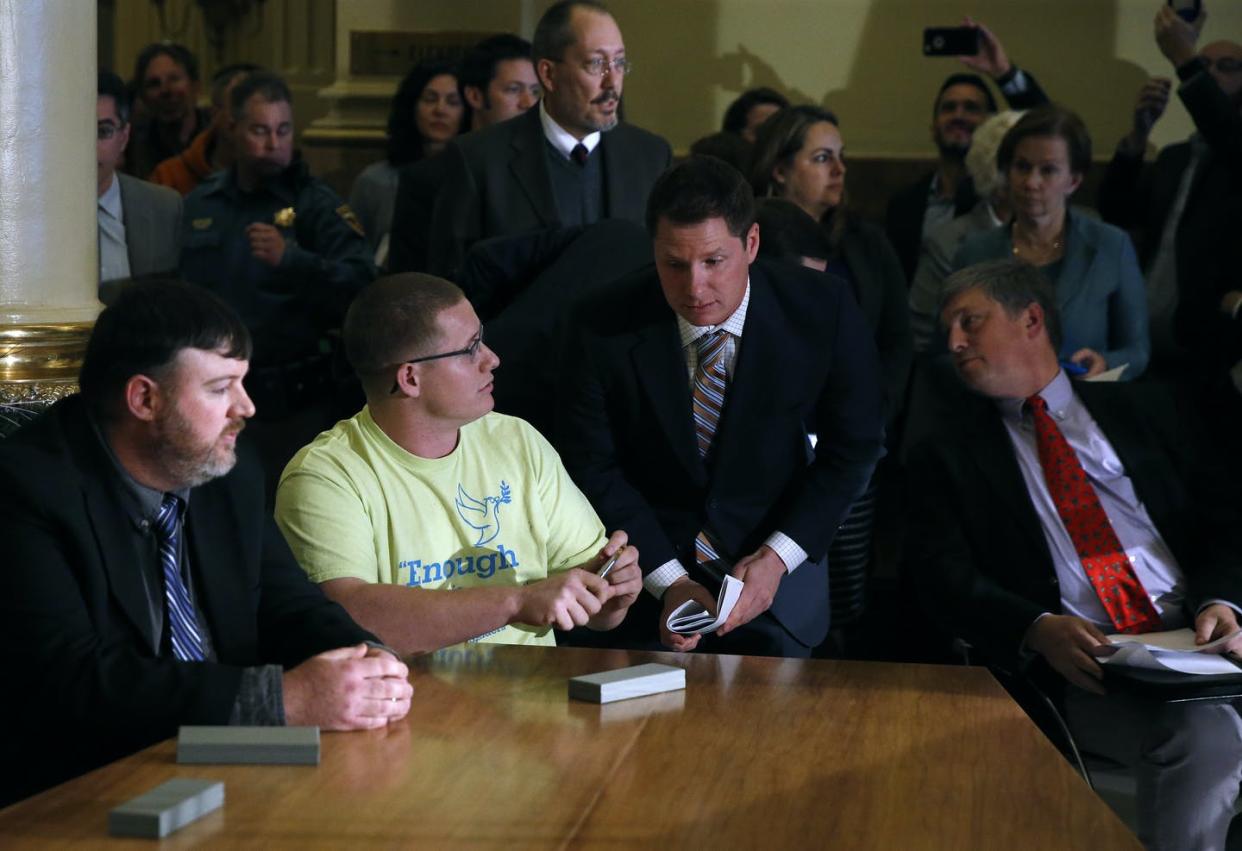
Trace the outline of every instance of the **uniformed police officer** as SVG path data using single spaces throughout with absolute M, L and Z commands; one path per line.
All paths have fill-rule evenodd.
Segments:
M 211 288 L 239 312 L 254 338 L 252 369 L 246 383 L 257 408 L 254 432 L 272 480 L 295 450 L 334 420 L 332 374 L 327 332 L 337 328 L 353 295 L 376 275 L 360 225 L 348 206 L 327 185 L 310 175 L 304 162 L 294 161 L 292 97 L 281 77 L 259 70 L 237 83 L 230 95 L 230 120 L 224 131 L 230 134 L 238 155 L 234 166 L 205 180 L 186 198 L 180 270 L 184 280 Z

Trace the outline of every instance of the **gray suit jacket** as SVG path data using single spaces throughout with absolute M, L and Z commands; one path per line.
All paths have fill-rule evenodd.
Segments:
M 445 177 L 434 207 L 428 262 L 429 271 L 455 279 L 460 270 L 466 250 L 479 239 L 515 235 L 561 225 L 545 157 L 545 141 L 537 107 L 509 120 L 451 141 L 442 158 Z M 671 164 L 671 150 L 665 139 L 623 122 L 602 135 L 600 144 L 605 185 L 605 217 L 643 222 L 648 194 L 657 177 Z
M 135 278 L 156 273 L 177 272 L 179 260 L 182 207 L 182 198 L 175 190 L 147 182 L 126 174 L 116 173 L 119 180 L 131 277 Z

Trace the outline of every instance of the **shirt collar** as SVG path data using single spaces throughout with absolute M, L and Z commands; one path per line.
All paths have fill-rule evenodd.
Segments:
M 123 221 L 123 208 L 120 190 L 120 176 L 114 173 L 109 187 L 98 199 L 98 207 L 118 221 Z
M 732 315 L 719 325 L 711 326 L 693 326 L 678 314 L 677 321 L 680 338 L 683 349 L 687 347 L 704 335 L 717 330 L 725 330 L 735 338 L 741 339 L 747 313 L 751 289 L 749 277 L 742 300 Z
M 165 493 L 142 484 L 137 481 L 120 462 L 96 419 L 88 415 L 91 426 L 122 487 L 123 497 L 121 501 L 125 508 L 126 513 L 137 527 L 145 530 L 150 523 L 154 521 L 159 513 Z M 183 505 L 188 505 L 191 489 L 184 488 L 171 492 L 181 499 Z
M 554 149 L 566 159 L 570 159 L 572 150 L 581 142 L 590 154 L 599 143 L 601 138 L 601 131 L 596 131 L 579 140 L 559 125 L 547 112 L 542 99 L 539 104 L 539 116 L 544 136 Z
M 1042 397 L 1050 414 L 1056 419 L 1061 419 L 1074 398 L 1072 384 L 1063 369 L 1059 369 L 1056 376 L 1036 394 Z M 1005 418 L 1021 422 L 1024 413 L 1025 399 L 1000 399 L 995 401 Z

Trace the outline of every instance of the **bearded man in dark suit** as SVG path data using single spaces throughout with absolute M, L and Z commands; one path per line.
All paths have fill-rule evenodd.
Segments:
M 0 657 L 8 687 L 0 712 L 6 734 L 0 744 L 0 804 L 8 803 L 176 734 L 179 725 L 311 725 L 340 730 L 378 728 L 407 714 L 411 694 L 406 667 L 306 578 L 264 510 L 261 471 L 237 446 L 237 437 L 254 408 L 242 384 L 251 347 L 249 334 L 237 315 L 212 293 L 174 281 L 155 280 L 127 286 L 96 322 L 83 363 L 80 395 L 69 396 L 0 446 L 0 533 L 8 549 L 0 580 Z

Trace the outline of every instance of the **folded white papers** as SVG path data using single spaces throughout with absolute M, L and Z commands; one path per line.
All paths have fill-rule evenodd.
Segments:
M 604 703 L 666 692 L 685 688 L 685 670 L 678 667 L 654 663 L 640 665 L 571 678 L 569 682 L 569 698 L 598 703 Z
M 1093 377 L 1083 379 L 1087 381 L 1098 382 L 1115 382 L 1120 380 L 1123 373 L 1128 367 L 1128 362 L 1112 369 L 1107 370 Z
M 692 600 L 685 602 L 671 613 L 667 621 L 667 627 L 671 632 L 684 635 L 705 634 L 713 632 L 725 622 L 736 604 L 744 585 L 742 581 L 726 574 L 717 600 L 716 611 L 714 615 L 696 601 Z
M 1099 660 L 1105 664 L 1144 668 L 1154 670 L 1167 670 L 1190 674 L 1240 674 L 1242 669 L 1228 658 L 1211 651 L 1236 637 L 1238 630 L 1204 645 L 1195 644 L 1193 629 L 1184 629 L 1134 635 L 1108 635 L 1110 643 L 1118 647 L 1114 653 Z

